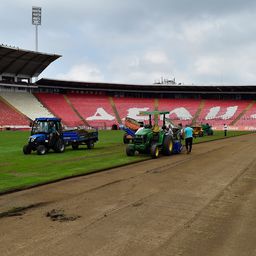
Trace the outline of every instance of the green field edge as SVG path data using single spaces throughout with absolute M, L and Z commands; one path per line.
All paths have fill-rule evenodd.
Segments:
M 0 191 L 0 196 L 17 192 L 27 190 L 38 187 L 51 184 L 58 183 L 58 182 L 70 179 L 81 177 L 98 173 L 103 172 L 110 171 L 110 170 L 126 166 L 133 164 L 139 163 L 140 162 L 147 161 L 151 159 L 150 157 L 147 158 L 134 160 L 133 162 L 115 165 L 108 167 L 95 170 L 92 170 L 85 173 L 81 173 L 72 175 L 68 175 L 60 178 L 38 183 L 31 185 L 23 186 L 16 188 L 9 189 Z
M 81 173 L 77 174 L 69 175 L 59 178 L 51 180 L 41 182 L 30 185 L 27 185 L 9 189 L 7 189 L 0 191 L 0 196 L 13 193 L 31 189 L 34 188 L 46 185 L 52 184 L 66 180 L 81 177 L 98 173 L 107 171 L 121 167 L 122 167 L 150 160 L 153 159 L 149 156 L 143 155 L 145 157 L 142 159 L 137 159 L 131 162 L 127 163 L 119 164 L 108 167 L 98 169 L 94 170 L 91 170 L 85 173 Z M 195 138 L 193 144 L 209 143 L 214 141 L 221 140 L 230 139 L 235 137 L 247 135 L 255 133 L 256 132 L 250 132 L 246 133 L 238 134 L 230 136 L 211 139 L 197 142 L 197 138 Z M 208 139 L 212 136 L 207 136 Z M 185 147 L 183 144 L 183 148 Z M 202 138 L 204 137 L 199 137 Z

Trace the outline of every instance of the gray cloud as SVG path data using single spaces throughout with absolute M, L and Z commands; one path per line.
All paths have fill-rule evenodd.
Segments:
M 151 83 L 162 76 L 171 78 L 176 77 L 177 81 L 187 83 L 211 84 L 228 83 L 242 84 L 255 83 L 254 71 L 256 46 L 255 41 L 256 24 L 254 20 L 256 8 L 256 2 L 248 0 L 244 1 L 234 0 L 194 0 L 161 0 L 157 1 L 147 0 L 136 1 L 102 0 L 74 0 L 70 2 L 57 0 L 32 1 L 12 0 L 12 7 L 7 3 L 1 3 L 0 16 L 0 33 L 1 43 L 13 45 L 32 50 L 35 48 L 34 37 L 34 28 L 31 24 L 31 8 L 38 5 L 42 7 L 42 24 L 39 28 L 39 51 L 64 55 L 42 73 L 42 77 L 75 78 L 90 80 L 104 80 L 108 82 Z

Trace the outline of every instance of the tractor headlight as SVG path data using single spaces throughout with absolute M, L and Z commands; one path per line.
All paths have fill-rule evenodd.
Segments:
M 34 137 L 30 137 L 29 140 L 29 142 L 32 142 L 30 143 L 34 142 L 36 138 Z

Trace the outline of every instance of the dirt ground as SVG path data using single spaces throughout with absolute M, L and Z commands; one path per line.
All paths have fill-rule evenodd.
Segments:
M 147 255 L 225 256 L 244 256 L 256 255 L 256 170 L 256 135 L 252 134 L 218 141 L 194 145 L 192 154 L 183 154 L 160 158 L 87 176 L 72 179 L 19 192 L 6 195 L 0 197 L 0 254 L 4 256 L 13 255 L 35 255 L 39 256 L 58 255 L 87 255 L 94 256 Z

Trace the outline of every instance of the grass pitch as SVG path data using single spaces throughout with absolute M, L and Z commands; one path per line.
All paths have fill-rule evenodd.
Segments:
M 88 150 L 86 146 L 81 146 L 78 150 L 74 150 L 70 147 L 67 147 L 65 153 L 55 153 L 51 151 L 47 155 L 39 156 L 34 152 L 30 155 L 24 155 L 22 149 L 29 137 L 29 132 L 11 131 L 0 132 L 0 193 L 22 189 L 66 178 L 103 170 L 148 159 L 151 156 L 141 155 L 131 157 L 127 157 L 125 151 L 126 145 L 122 143 L 123 131 L 99 131 L 99 141 L 95 145 L 95 149 Z M 215 131 L 214 135 L 194 139 L 194 143 L 198 143 L 206 141 L 220 139 L 224 138 L 223 131 Z M 229 131 L 227 137 L 235 136 L 248 133 L 246 132 Z

